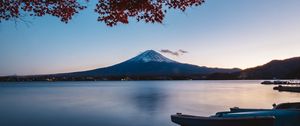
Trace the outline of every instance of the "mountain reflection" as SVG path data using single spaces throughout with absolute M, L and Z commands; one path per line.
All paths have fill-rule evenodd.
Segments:
M 154 86 L 144 87 L 146 86 L 137 86 L 132 93 L 130 97 L 129 96 L 131 102 L 139 111 L 150 115 L 154 114 L 164 107 L 168 96 L 165 90 L 160 87 Z

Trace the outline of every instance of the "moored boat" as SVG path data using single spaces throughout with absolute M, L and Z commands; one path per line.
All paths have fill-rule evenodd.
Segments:
M 209 117 L 195 116 L 189 115 L 177 114 L 171 116 L 171 120 L 175 123 L 176 123 L 182 126 L 274 126 L 274 122 L 275 118 L 274 116 L 268 116 L 250 117 L 234 117 L 230 118 L 226 117 Z
M 261 82 L 261 84 L 268 85 L 300 85 L 300 81 L 298 80 L 291 80 L 287 81 L 281 80 L 277 80 L 275 81 L 265 81 Z
M 197 116 L 188 115 L 180 114 L 171 115 L 171 119 L 173 122 L 182 126 L 299 126 L 300 122 L 300 102 L 295 102 L 297 103 L 285 103 L 277 105 L 276 106 L 275 104 L 273 109 L 254 109 L 242 108 L 234 107 L 236 108 L 231 108 L 230 111 L 219 112 L 209 117 Z
M 294 92 L 300 92 L 300 86 L 284 86 L 280 85 L 273 88 L 275 90 L 281 91 Z

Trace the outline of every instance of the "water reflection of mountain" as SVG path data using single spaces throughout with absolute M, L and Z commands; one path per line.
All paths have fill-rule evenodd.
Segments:
M 164 89 L 163 88 L 153 85 L 151 86 L 137 86 L 130 96 L 130 99 L 132 103 L 139 111 L 147 114 L 151 114 L 151 115 L 156 113 L 163 109 L 164 109 L 165 104 L 168 96 Z

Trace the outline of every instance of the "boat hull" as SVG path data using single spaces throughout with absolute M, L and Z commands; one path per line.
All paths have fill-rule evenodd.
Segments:
M 300 92 L 300 86 L 294 87 L 296 86 L 277 86 L 272 89 L 280 91 L 294 92 Z
M 171 115 L 171 118 L 172 122 L 176 123 L 182 126 L 274 126 L 275 118 L 274 116 L 267 116 L 249 117 L 236 117 L 232 118 L 216 117 L 209 117 L 195 116 L 187 115 L 177 114 L 175 115 Z

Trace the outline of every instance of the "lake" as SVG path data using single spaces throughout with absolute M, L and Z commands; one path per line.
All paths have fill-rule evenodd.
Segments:
M 170 121 L 170 115 L 177 113 L 192 114 L 206 116 L 214 114 L 219 111 L 223 111 L 235 106 L 257 108 L 271 108 L 273 103 L 290 102 L 300 101 L 300 93 L 279 92 L 272 90 L 273 86 L 269 86 L 258 84 L 262 81 L 256 80 L 246 81 L 241 81 L 109 81 L 87 82 L 32 82 L 0 83 L 0 125 L 3 126 L 159 126 L 177 126 Z

